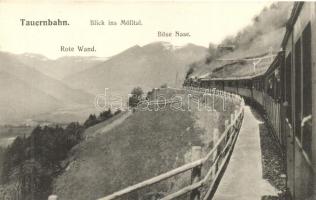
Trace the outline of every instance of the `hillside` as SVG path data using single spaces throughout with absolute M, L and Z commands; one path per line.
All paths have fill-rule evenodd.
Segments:
M 188 64 L 194 60 L 199 60 L 206 56 L 206 48 L 190 44 L 183 47 L 175 47 L 167 43 L 156 42 L 142 47 L 135 46 L 107 60 L 94 57 L 64 57 L 54 60 L 49 59 L 42 55 L 26 53 L 18 55 L 4 52 L 0 52 L 0 71 L 10 75 L 7 79 L 3 79 L 0 86 L 2 89 L 0 110 L 7 114 L 0 119 L 0 123 L 9 123 L 22 122 L 27 119 L 58 122 L 70 122 L 70 120 L 76 120 L 81 121 L 85 118 L 87 114 L 95 112 L 93 101 L 96 94 L 103 93 L 106 87 L 111 88 L 111 90 L 125 97 L 135 86 L 142 86 L 145 91 L 150 88 L 157 87 L 165 83 L 172 85 L 181 85 Z M 10 91 L 19 91 L 24 90 L 18 93 L 10 93 Z M 15 99 L 24 99 L 23 103 Z M 22 113 L 16 115 L 17 110 Z M 31 98 L 24 98 L 31 95 Z M 24 85 L 23 90 L 20 85 Z M 12 83 L 15 79 L 16 83 Z
M 25 118 L 35 114 L 49 111 L 55 109 L 62 104 L 59 100 L 36 88 L 29 85 L 29 84 L 13 75 L 2 71 L 0 71 L 0 113 L 1 111 L 0 120 L 1 123 L 8 123 L 16 121 L 16 120 Z
M 55 185 L 55 192 L 61 200 L 75 199 L 78 200 L 93 200 L 143 180 L 159 174 L 185 163 L 185 153 L 190 150 L 190 146 L 192 142 L 198 145 L 199 139 L 200 131 L 194 127 L 194 121 L 189 112 L 177 112 L 167 111 L 152 112 L 149 111 L 145 112 L 138 112 L 131 116 L 120 126 L 106 133 L 106 138 L 103 134 L 82 143 L 74 149 L 70 162 L 65 172 L 57 178 Z M 191 131 L 186 131 L 187 127 Z
M 91 96 L 83 91 L 71 88 L 59 81 L 41 73 L 33 68 L 22 63 L 15 57 L 17 55 L 0 52 L 0 59 L 1 63 L 0 70 L 10 73 L 29 84 L 29 85 L 42 91 L 58 99 L 63 102 L 68 103 L 81 103 L 85 104 L 91 102 Z
M 1 52 L 0 53 L 0 68 L 2 79 L 1 77 L 0 93 L 1 97 L 0 110 L 7 114 L 2 116 L 0 123 L 7 123 L 17 121 L 25 120 L 25 118 L 38 114 L 51 111 L 57 108 L 67 107 L 69 106 L 93 104 L 93 96 L 83 91 L 77 89 L 73 89 L 61 82 L 41 73 L 35 69 L 22 63 L 17 59 L 17 55 Z
M 248 58 L 253 58 L 260 57 L 272 54 L 275 54 L 280 51 L 280 47 L 285 31 L 285 26 L 291 10 L 292 4 L 291 2 L 277 2 L 272 4 L 269 8 L 264 8 L 261 13 L 253 18 L 252 24 L 246 27 L 234 36 L 230 36 L 223 40 L 218 46 L 224 47 L 227 46 L 232 46 L 233 50 L 226 51 L 219 48 L 215 49 L 213 45 L 210 45 L 209 51 L 210 53 L 209 57 L 210 62 L 206 62 L 204 59 L 194 64 L 194 71 L 191 75 L 191 77 L 214 77 L 245 76 L 256 74 L 266 70 L 269 65 L 269 61 L 261 70 L 254 72 L 252 61 L 242 62 L 239 61 Z
M 81 89 L 95 94 L 104 92 L 104 88 L 109 88 L 117 93 L 125 95 L 133 88 L 137 86 L 142 86 L 145 91 L 154 87 L 158 87 L 165 83 L 172 86 L 180 86 L 184 79 L 185 72 L 188 68 L 188 64 L 195 60 L 199 60 L 205 57 L 207 53 L 205 48 L 191 44 L 181 47 L 176 48 L 168 43 L 158 42 L 146 45 L 142 47 L 138 46 L 134 46 L 98 65 L 77 73 L 66 77 L 62 80 L 72 87 Z
M 89 139 L 74 147 L 68 159 L 65 172 L 56 179 L 54 189 L 54 194 L 57 194 L 61 200 L 67 200 L 71 199 L 82 200 L 93 200 L 144 180 L 168 171 L 191 161 L 190 154 L 192 146 L 198 145 L 203 147 L 203 154 L 206 154 L 212 147 L 213 131 L 214 127 L 218 127 L 222 133 L 225 119 L 228 119 L 235 106 L 227 102 L 227 112 L 221 112 L 222 106 L 222 99 L 215 99 L 215 107 L 216 111 L 212 112 L 204 110 L 198 111 L 195 104 L 192 105 L 192 111 L 188 111 L 186 105 L 183 105 L 184 111 L 176 111 L 167 107 L 163 110 L 155 111 L 138 111 L 125 120 L 123 124 L 107 132 L 96 135 L 89 128 L 85 134 L 93 135 Z M 156 192 L 166 193 L 189 184 L 190 176 L 185 175 L 175 179 L 171 179 L 149 188 L 140 191 L 122 199 L 144 199 L 145 194 L 153 194 Z M 97 128 L 91 127 L 94 131 L 98 132 Z

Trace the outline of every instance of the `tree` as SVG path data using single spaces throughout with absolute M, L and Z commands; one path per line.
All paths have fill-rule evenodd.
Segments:
M 139 87 L 137 87 L 133 89 L 131 93 L 131 97 L 129 99 L 129 106 L 134 107 L 136 107 L 141 100 L 143 94 L 143 90 Z
M 143 94 L 143 91 L 141 87 L 137 87 L 133 89 L 131 93 L 131 94 L 141 98 Z
M 165 83 L 161 85 L 160 88 L 167 88 L 168 87 L 167 83 Z
M 114 113 L 114 115 L 120 114 L 122 111 L 119 109 L 117 109 Z
M 113 115 L 110 109 L 106 110 L 108 111 L 104 111 L 100 113 L 99 118 L 100 121 L 104 121 L 112 117 Z
M 54 178 L 64 170 L 65 165 L 61 162 L 66 159 L 69 152 L 73 147 L 82 141 L 84 129 L 94 125 L 98 123 L 102 120 L 106 120 L 112 117 L 113 115 L 110 109 L 100 113 L 98 119 L 95 114 L 91 114 L 85 122 L 83 126 L 76 122 L 69 123 L 65 128 L 58 126 L 54 126 L 35 127 L 29 137 L 17 137 L 11 145 L 3 151 L 0 147 L 0 160 L 1 168 L 0 179 L 2 185 L 9 185 L 10 197 L 17 200 L 36 200 L 47 199 L 47 197 L 52 191 L 52 185 Z M 133 91 L 134 96 L 142 96 L 142 90 L 138 88 Z M 0 187 L 0 200 L 3 193 Z M 114 113 L 117 114 L 122 111 L 119 110 Z
M 98 124 L 98 119 L 97 121 L 96 115 L 92 114 L 90 114 L 88 118 L 84 123 L 84 127 L 87 128 L 96 124 L 97 122 Z
M 80 142 L 83 138 L 84 127 L 82 126 L 77 122 L 72 122 L 65 128 L 64 133 L 63 135 L 67 138 L 65 139 L 62 138 L 64 137 L 60 137 L 62 141 L 60 141 L 60 144 L 64 146 L 65 150 L 65 152 L 67 152 L 74 146 Z M 66 154 L 65 153 L 62 155 L 66 157 Z M 66 145 L 65 143 L 66 141 Z

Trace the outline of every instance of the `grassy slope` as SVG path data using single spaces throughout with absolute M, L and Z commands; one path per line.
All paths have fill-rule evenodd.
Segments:
M 126 111 L 124 111 L 120 113 L 116 115 L 115 115 L 109 119 L 100 123 L 97 124 L 85 130 L 84 135 L 85 136 L 90 136 L 92 135 L 97 131 L 103 127 L 111 123 L 122 116 L 122 115 L 126 114 Z
M 105 137 L 97 137 L 82 144 L 75 154 L 76 159 L 65 173 L 57 179 L 55 192 L 63 199 L 70 200 L 70 199 L 83 200 L 95 199 L 130 185 L 159 174 L 174 168 L 185 163 L 184 157 L 185 153 L 189 150 L 192 143 L 197 144 L 201 143 L 199 136 L 201 130 L 194 128 L 194 120 L 189 112 L 178 112 L 168 111 L 152 112 L 148 111 L 146 112 L 138 112 L 126 120 L 124 124 L 114 130 L 109 131 Z M 186 131 L 189 126 L 191 131 Z
M 190 160 L 189 153 L 192 145 L 199 145 L 203 146 L 205 151 L 210 146 L 212 136 L 211 136 L 213 128 L 219 126 L 222 128 L 221 122 L 228 118 L 227 114 L 222 114 L 215 118 L 216 112 L 208 114 L 204 112 L 174 111 L 167 109 L 159 112 L 147 111 L 137 112 L 126 120 L 122 125 L 106 133 L 106 138 L 103 134 L 84 142 L 75 148 L 71 159 L 72 161 L 65 173 L 58 177 L 55 184 L 55 193 L 58 194 L 61 200 L 90 200 L 98 198 L 123 188 L 172 169 L 182 165 Z M 158 191 L 170 190 L 170 184 L 160 186 Z M 174 188 L 179 186 L 179 181 L 174 184 Z M 231 110 L 234 106 L 230 105 Z M 132 199 L 137 197 L 133 196 Z

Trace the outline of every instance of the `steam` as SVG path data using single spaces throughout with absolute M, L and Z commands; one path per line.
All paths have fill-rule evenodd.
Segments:
M 291 10 L 292 2 L 277 2 L 272 4 L 269 8 L 264 8 L 259 15 L 253 18 L 253 23 L 242 30 L 235 36 L 229 36 L 222 41 L 222 45 L 233 45 L 240 48 L 245 48 L 251 46 L 251 43 L 261 36 L 269 33 L 278 29 L 285 27 Z
M 251 57 L 260 55 L 264 55 L 270 51 L 279 51 L 280 46 L 288 18 L 289 18 L 293 2 L 276 2 L 263 9 L 258 15 L 253 18 L 252 23 L 240 31 L 235 35 L 228 36 L 217 46 L 213 44 L 210 44 L 208 50 L 208 56 L 204 59 L 190 64 L 186 75 L 186 79 L 190 78 L 194 74 L 198 74 L 207 72 L 214 72 L 219 71 L 224 68 L 229 67 L 232 63 L 229 66 L 224 63 L 215 60 L 226 55 L 233 58 L 238 58 Z M 228 51 L 225 50 L 226 47 L 234 47 Z M 225 48 L 218 48 L 218 46 L 224 47 Z

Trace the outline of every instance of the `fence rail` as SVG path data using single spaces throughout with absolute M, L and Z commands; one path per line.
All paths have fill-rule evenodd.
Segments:
M 202 199 L 204 200 L 208 199 L 213 191 L 215 184 L 223 170 L 233 149 L 236 140 L 242 123 L 244 112 L 244 101 L 240 96 L 230 93 L 213 89 L 211 90 L 207 90 L 196 88 L 184 88 L 187 91 L 203 94 L 211 94 L 224 97 L 240 103 L 240 108 L 231 114 L 230 123 L 227 119 L 225 122 L 225 130 L 219 138 L 218 128 L 213 130 L 218 139 L 214 142 L 215 144 L 212 149 L 207 153 L 205 157 L 201 158 L 201 148 L 196 146 L 192 147 L 192 162 L 184 165 L 172 170 L 152 178 L 128 187 L 105 197 L 97 199 L 100 200 L 114 200 L 130 193 L 147 187 L 188 171 L 191 170 L 191 184 L 175 192 L 161 198 L 161 200 L 171 200 L 186 194 L 190 193 L 190 200 L 198 200 Z M 207 169 L 204 177 L 201 177 L 202 166 L 207 162 L 211 162 L 211 166 Z M 200 190 L 202 186 L 206 186 L 207 182 L 211 177 L 211 183 L 207 186 L 207 190 L 203 196 L 202 195 Z

